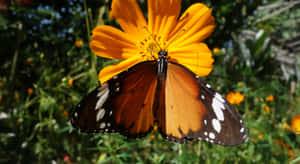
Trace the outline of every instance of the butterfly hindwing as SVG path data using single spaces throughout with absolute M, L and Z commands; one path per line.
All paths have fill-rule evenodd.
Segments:
M 219 94 L 208 85 L 200 78 L 183 66 L 178 64 L 170 63 L 169 62 L 167 75 L 165 92 L 166 106 L 164 119 L 159 120 L 162 132 L 167 139 L 182 142 L 195 139 L 225 145 L 234 145 L 242 143 L 247 137 L 247 132 L 240 117 L 232 106 Z
M 154 122 L 154 118 L 152 110 L 156 85 L 156 66 L 154 62 L 143 62 L 132 67 L 128 70 L 121 73 L 108 81 L 101 86 L 97 88 L 81 101 L 75 108 L 74 112 L 73 112 L 71 121 L 74 126 L 86 132 L 119 132 L 124 135 L 130 137 L 135 137 L 144 135 L 150 131 Z

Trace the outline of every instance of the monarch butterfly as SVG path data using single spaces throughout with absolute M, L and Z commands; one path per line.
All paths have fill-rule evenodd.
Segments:
M 85 132 L 118 132 L 129 137 L 138 137 L 146 135 L 152 128 L 156 124 L 159 128 L 159 132 L 168 140 L 179 142 L 185 142 L 188 140 L 202 140 L 213 143 L 224 145 L 235 145 L 243 143 L 247 138 L 247 132 L 242 120 L 235 110 L 232 105 L 200 78 L 191 71 L 182 65 L 168 61 L 168 51 L 160 50 L 158 56 L 158 60 L 145 61 L 138 64 L 121 73 L 104 83 L 93 91 L 78 104 L 73 111 L 71 121 L 73 125 Z

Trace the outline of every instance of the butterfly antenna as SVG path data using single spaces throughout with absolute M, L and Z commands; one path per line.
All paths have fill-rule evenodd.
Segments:
M 174 36 L 176 37 L 174 37 L 170 40 L 166 46 L 165 50 L 166 49 L 167 51 L 168 46 L 178 37 L 181 33 L 185 31 L 185 29 L 180 29 L 182 30 L 178 31 L 176 35 Z
M 157 45 L 160 49 L 161 51 L 162 49 L 159 44 L 153 36 L 149 30 L 146 26 L 142 26 L 142 28 L 144 28 L 148 33 Z

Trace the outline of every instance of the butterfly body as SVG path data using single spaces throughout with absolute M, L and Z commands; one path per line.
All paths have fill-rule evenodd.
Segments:
M 158 53 L 158 59 L 156 60 L 142 62 L 119 74 L 103 84 L 92 92 L 77 105 L 74 110 L 71 121 L 74 126 L 86 132 L 118 132 L 129 137 L 138 137 L 146 135 L 152 128 L 156 124 L 159 128 L 160 133 L 169 140 L 180 142 L 184 142 L 188 140 L 202 140 L 213 143 L 224 145 L 234 145 L 242 143 L 247 139 L 247 133 L 242 120 L 233 107 L 224 98 L 201 79 L 188 69 L 182 65 L 168 61 L 168 52 L 163 50 Z

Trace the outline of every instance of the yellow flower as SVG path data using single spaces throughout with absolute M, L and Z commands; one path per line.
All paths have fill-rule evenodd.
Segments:
M 255 103 L 256 103 L 260 100 L 258 98 L 255 98 Z
M 31 96 L 33 92 L 33 89 L 32 88 L 28 88 L 27 91 L 28 96 Z
M 76 41 L 75 45 L 77 46 L 75 47 L 79 47 L 77 48 L 81 47 L 82 43 L 83 45 L 83 41 L 82 40 L 77 40 L 79 41 Z
M 267 111 L 265 112 L 269 114 L 270 112 L 270 107 L 268 105 L 264 105 L 264 110 Z
M 220 49 L 216 47 L 217 48 L 213 48 L 213 52 L 214 54 L 218 54 L 220 51 Z
M 231 92 L 226 95 L 226 99 L 232 104 L 239 104 L 244 101 L 244 95 L 239 92 Z
M 4 86 L 4 83 L 2 82 L 0 82 L 0 88 Z
M 290 130 L 291 128 L 285 121 L 281 126 L 282 129 L 286 130 Z
M 270 95 L 266 97 L 266 101 L 268 101 L 273 102 L 274 100 L 274 96 L 272 95 Z
M 296 134 L 300 135 L 300 115 L 296 115 L 291 121 L 291 128 Z
M 263 139 L 263 135 L 261 134 L 259 134 L 258 137 L 259 139 Z
M 155 133 L 158 129 L 158 126 L 156 125 L 154 125 L 153 130 Z
M 120 63 L 106 67 L 99 72 L 99 81 L 103 83 L 110 79 L 114 76 L 143 61 L 156 60 L 158 57 L 158 52 L 163 50 L 168 52 L 168 61 L 175 62 L 183 65 L 199 76 L 207 76 L 212 70 L 212 65 L 213 61 L 212 54 L 207 45 L 200 42 L 205 39 L 213 32 L 214 26 L 214 18 L 211 14 L 212 10 L 200 3 L 196 3 L 191 6 L 184 12 L 182 16 L 178 19 L 181 8 L 181 0 L 148 0 L 148 23 L 143 15 L 141 10 L 135 0 L 112 0 L 110 16 L 117 19 L 122 29 L 122 30 L 106 25 L 99 25 L 93 30 L 92 41 L 90 44 L 92 51 L 99 56 L 112 59 L 123 59 Z

